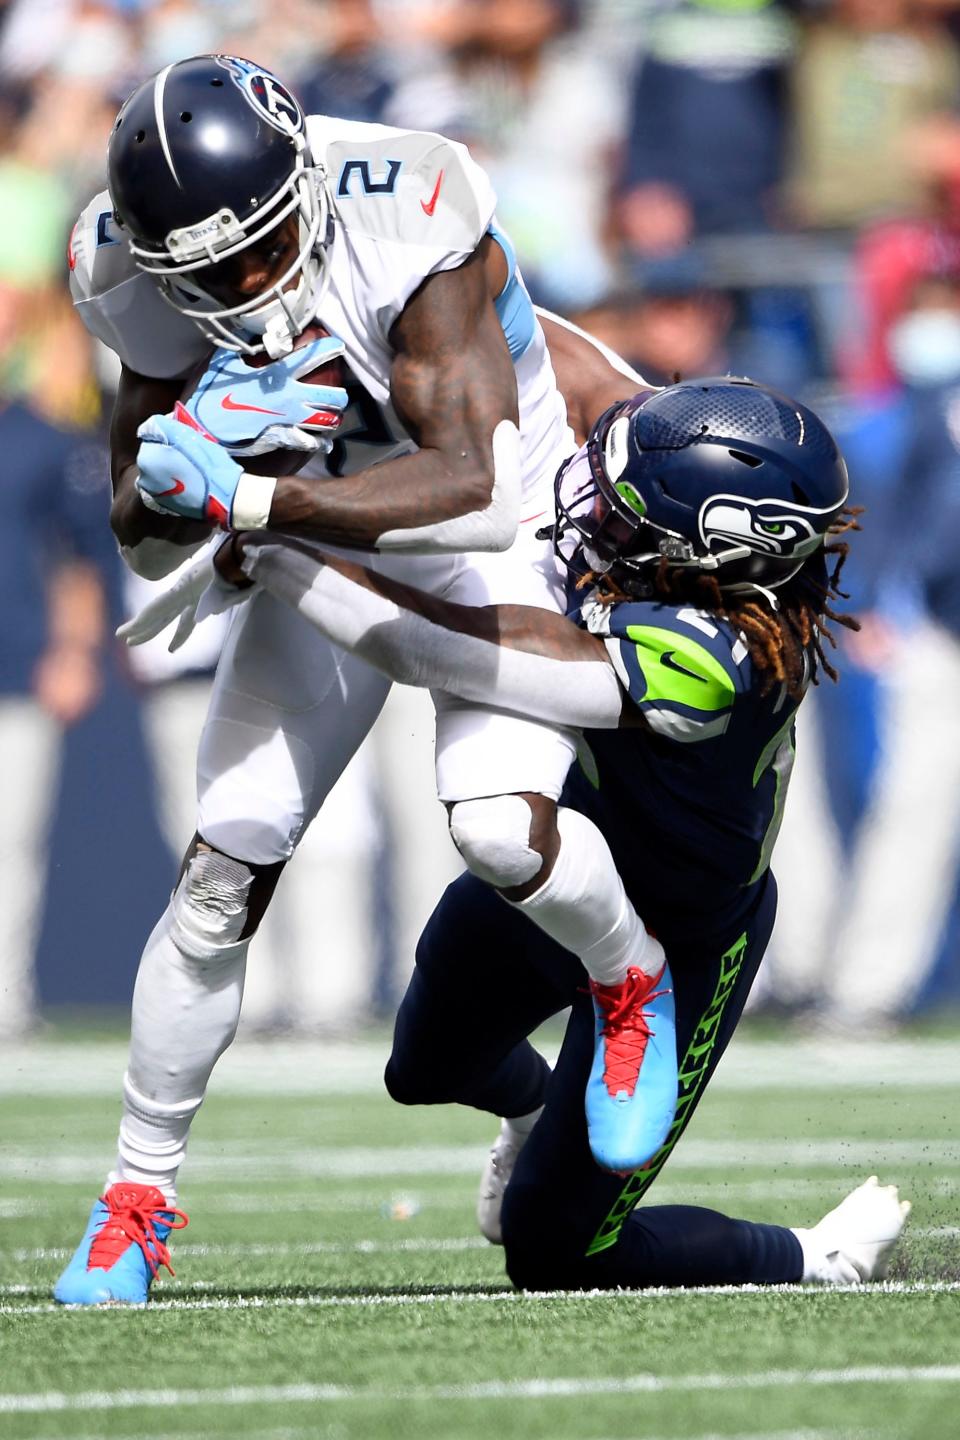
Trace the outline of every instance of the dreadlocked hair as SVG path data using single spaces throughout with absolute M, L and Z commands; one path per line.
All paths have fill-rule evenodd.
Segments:
M 653 577 L 653 594 L 671 602 L 685 603 L 708 610 L 728 622 L 741 633 L 760 678 L 761 694 L 766 694 L 776 685 L 784 685 L 791 700 L 800 701 L 808 678 L 817 685 L 821 669 L 834 683 L 840 676 L 824 652 L 824 641 L 835 651 L 837 641 L 827 622 L 855 631 L 860 628 L 857 618 L 833 609 L 833 600 L 850 598 L 838 585 L 850 545 L 839 537 L 861 528 L 857 520 L 864 507 L 844 507 L 828 530 L 828 542 L 805 562 L 797 574 L 776 591 L 777 609 L 762 592 L 723 590 L 714 575 L 675 566 L 663 556 Z M 591 572 L 578 583 L 596 585 L 598 599 L 605 604 L 632 598 L 609 573 L 601 575 Z M 812 651 L 812 673 L 808 672 L 807 661 Z

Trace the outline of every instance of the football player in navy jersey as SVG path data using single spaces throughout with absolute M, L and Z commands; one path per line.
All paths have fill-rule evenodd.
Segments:
M 624 1176 L 600 1168 L 591 1152 L 580 1098 L 593 1063 L 596 1025 L 622 1028 L 621 1047 L 655 1055 L 673 1016 L 651 995 L 639 1023 L 588 993 L 577 961 L 469 875 L 448 888 L 422 938 L 386 1075 L 389 1092 L 402 1103 L 462 1102 L 505 1117 L 484 1181 L 478 1214 L 485 1235 L 504 1244 L 511 1278 L 526 1288 L 796 1282 L 856 1283 L 883 1275 L 910 1206 L 872 1176 L 810 1230 L 745 1222 L 688 1205 L 635 1209 L 679 1140 L 735 1028 L 773 926 L 777 890 L 769 865 L 793 760 L 795 714 L 808 685 L 834 672 L 822 649 L 829 622 L 856 625 L 834 609 L 848 530 L 855 526 L 843 460 L 825 426 L 808 408 L 753 382 L 728 378 L 684 382 L 613 404 L 557 478 L 554 544 L 569 573 L 569 619 L 528 607 L 451 605 L 337 558 L 233 536 L 220 553 L 218 588 L 259 583 L 331 637 L 402 682 L 423 684 L 585 731 L 581 764 L 568 781 L 562 803 L 597 823 L 615 856 L 630 899 L 663 945 L 671 970 L 679 1073 L 675 1115 L 665 1142 L 645 1168 Z M 554 1074 L 525 1038 L 539 1023 L 569 1005 L 573 1007 Z M 592 884 L 588 865 L 579 878 L 585 895 Z M 131 638 L 151 630 L 149 616 Z M 618 1077 L 601 1076 L 613 1094 Z

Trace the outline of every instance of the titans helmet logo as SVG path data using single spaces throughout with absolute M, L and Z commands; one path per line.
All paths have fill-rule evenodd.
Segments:
M 251 107 L 269 124 L 287 134 L 299 133 L 304 127 L 304 116 L 299 104 L 293 95 L 275 76 L 248 61 L 234 57 L 220 56 L 217 60 L 228 72 L 236 85 L 240 88 Z
M 792 507 L 776 500 L 751 501 L 741 496 L 714 496 L 702 505 L 699 518 L 700 535 L 708 551 L 715 551 L 733 545 L 745 545 L 761 554 L 802 559 L 816 550 L 822 538 L 802 509 Z

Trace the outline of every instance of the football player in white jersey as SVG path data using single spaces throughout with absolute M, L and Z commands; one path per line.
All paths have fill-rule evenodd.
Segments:
M 278 79 L 245 59 L 203 55 L 171 65 L 137 88 L 119 113 L 108 148 L 109 191 L 93 199 L 74 231 L 70 255 L 74 298 L 86 324 L 124 363 L 112 430 L 113 528 L 127 563 L 149 577 L 168 573 L 217 526 L 240 530 L 265 529 L 372 551 L 374 568 L 463 604 L 519 603 L 562 612 L 564 587 L 542 527 L 552 520 L 552 478 L 575 446 L 540 326 L 495 216 L 491 185 L 464 148 L 441 137 L 304 115 Z M 261 592 L 235 611 L 198 756 L 199 823 L 170 904 L 148 940 L 138 973 L 117 1160 L 76 1254 L 54 1290 L 62 1303 L 145 1302 L 176 1218 L 176 1175 L 213 1066 L 237 1030 L 247 949 L 285 862 L 382 706 L 389 683 L 374 669 L 334 648 L 288 608 Z M 596 1153 L 630 1170 L 657 1151 L 670 1118 L 661 1102 L 644 1105 L 636 1041 L 646 996 L 671 987 L 664 954 L 628 901 L 606 843 L 590 820 L 556 805 L 576 745 L 573 730 L 437 695 L 437 779 L 454 840 L 468 867 L 584 963 L 594 987 L 598 1035 L 590 1126 Z M 316 453 L 302 474 L 269 478 L 238 462 L 277 442 Z M 344 355 L 353 379 L 345 388 L 301 385 L 307 366 Z M 207 364 L 186 410 L 177 404 L 188 376 Z M 301 363 L 296 347 L 314 324 L 332 338 L 314 340 Z M 670 1018 L 663 1014 L 661 1044 L 670 1048 Z

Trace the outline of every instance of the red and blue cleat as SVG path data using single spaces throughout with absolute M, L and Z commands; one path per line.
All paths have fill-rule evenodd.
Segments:
M 601 1168 L 626 1175 L 645 1166 L 665 1143 L 676 1112 L 678 1075 L 672 978 L 666 962 L 654 977 L 632 966 L 623 983 L 609 987 L 590 981 L 596 1022 L 596 1048 L 586 1093 L 588 1135 L 591 1152 Z
M 110 1186 L 94 1205 L 85 1234 L 54 1289 L 54 1299 L 63 1305 L 146 1304 L 151 1284 L 162 1265 L 174 1275 L 165 1241 L 171 1230 L 182 1229 L 189 1223 L 186 1214 L 169 1205 L 161 1191 L 154 1186 L 121 1181 Z

